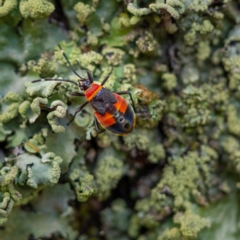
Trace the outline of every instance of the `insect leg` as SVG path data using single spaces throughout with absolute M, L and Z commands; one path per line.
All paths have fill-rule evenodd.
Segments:
M 80 106 L 75 112 L 73 117 L 70 122 L 67 123 L 68 126 L 75 118 L 77 114 L 78 113 L 90 102 L 86 102 Z
M 101 84 L 102 87 L 106 82 L 112 73 L 113 69 L 113 68 L 112 66 L 111 70 L 104 79 Z
M 70 92 L 69 94 L 73 96 L 85 96 L 85 94 L 84 93 L 74 92 Z
M 71 69 L 73 73 L 81 79 L 83 78 L 75 71 L 75 70 L 71 64 L 66 54 L 61 47 L 59 43 L 58 45 L 63 55 Z
M 137 112 L 136 109 L 132 96 L 130 92 L 128 91 L 122 91 L 118 92 L 115 92 L 120 95 L 128 94 L 130 96 L 132 103 L 133 108 L 135 113 Z
M 99 134 L 105 131 L 105 129 L 100 130 L 99 128 L 99 124 L 95 116 L 94 123 L 95 121 L 95 126 L 96 130 L 98 133 Z

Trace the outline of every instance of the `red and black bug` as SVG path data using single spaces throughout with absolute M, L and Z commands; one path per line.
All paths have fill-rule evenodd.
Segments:
M 106 82 L 111 75 L 112 71 L 105 77 L 101 84 L 94 83 L 93 78 L 91 72 L 85 68 L 88 78 L 84 78 L 79 75 L 74 69 L 70 62 L 65 53 L 59 44 L 60 51 L 61 50 L 64 57 L 65 58 L 74 74 L 79 77 L 78 83 L 67 79 L 53 79 L 49 78 L 43 79 L 46 81 L 51 81 L 68 82 L 78 86 L 80 90 L 85 92 L 70 92 L 70 95 L 75 96 L 86 96 L 87 101 L 78 108 L 75 112 L 73 118 L 70 123 L 72 122 L 76 115 L 78 113 L 88 104 L 90 104 L 94 111 L 95 117 L 95 124 L 97 132 L 101 132 L 99 129 L 98 122 L 103 128 L 112 133 L 119 136 L 124 136 L 132 131 L 136 123 L 135 108 L 132 96 L 129 91 L 123 91 L 114 93 L 107 89 L 103 87 Z M 132 106 L 128 103 L 126 99 L 120 95 L 129 95 L 132 102 Z M 33 83 L 38 82 L 42 80 L 36 80 L 31 82 Z

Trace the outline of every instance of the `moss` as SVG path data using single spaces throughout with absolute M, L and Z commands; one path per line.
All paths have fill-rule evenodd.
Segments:
M 161 3 L 151 4 L 149 6 L 150 9 L 155 12 L 159 14 L 161 16 L 162 14 L 164 18 L 164 15 L 168 14 L 175 19 L 178 19 L 180 16 L 180 14 L 183 14 L 185 10 L 185 6 L 184 5 L 181 1 L 177 0 L 167 0 L 165 4 L 164 1 L 161 1 Z

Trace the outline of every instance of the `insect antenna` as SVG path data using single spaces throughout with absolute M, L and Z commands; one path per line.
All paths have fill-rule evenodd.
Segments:
M 38 79 L 30 82 L 33 83 L 44 81 L 53 81 L 64 82 L 68 82 L 73 84 L 77 86 L 79 85 L 73 81 L 66 79 L 58 79 L 50 78 L 47 78 L 43 79 Z
M 64 57 L 68 63 L 73 73 L 81 79 L 83 79 L 75 70 L 71 64 L 67 56 L 61 47 L 59 43 L 58 46 L 60 49 Z
M 81 66 L 78 60 L 76 60 L 77 63 L 80 68 L 81 69 L 85 70 L 87 72 L 88 78 L 92 84 L 93 82 L 93 78 L 91 73 L 89 69 Z

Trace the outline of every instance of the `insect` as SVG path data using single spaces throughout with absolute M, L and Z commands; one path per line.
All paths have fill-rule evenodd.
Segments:
M 58 45 L 63 55 L 71 69 L 74 74 L 79 78 L 77 83 L 73 81 L 66 79 L 55 79 L 47 78 L 43 80 L 47 81 L 51 81 L 68 82 L 78 86 L 83 92 L 70 92 L 70 95 L 74 96 L 78 96 L 85 97 L 87 101 L 80 106 L 75 112 L 72 120 L 68 124 L 72 122 L 76 116 L 86 105 L 90 104 L 94 112 L 95 118 L 95 126 L 98 133 L 103 132 L 99 128 L 99 124 L 106 130 L 114 134 L 119 136 L 123 136 L 131 132 L 135 126 L 136 122 L 135 107 L 131 93 L 128 91 L 122 91 L 114 93 L 107 89 L 103 87 L 106 82 L 110 76 L 113 69 L 109 72 L 102 82 L 101 84 L 95 83 L 92 76 L 91 72 L 87 69 L 85 69 L 88 77 L 86 78 L 81 77 L 74 69 L 62 48 Z M 129 95 L 132 103 L 132 106 L 128 103 L 126 99 L 120 95 Z M 43 81 L 41 79 L 32 81 L 32 83 Z

